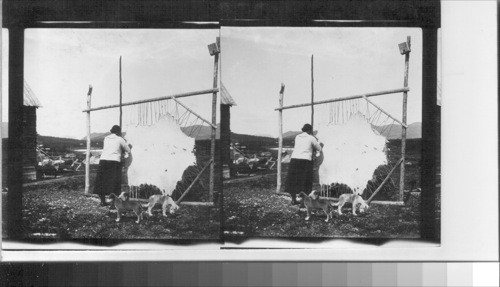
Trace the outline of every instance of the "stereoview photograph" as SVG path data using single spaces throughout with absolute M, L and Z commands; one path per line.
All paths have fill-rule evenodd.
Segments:
M 24 100 L 22 114 L 10 115 L 8 109 L 9 87 L 3 86 L 3 175 L 4 191 L 22 181 L 22 209 L 19 223 L 11 220 L 17 211 L 7 208 L 16 204 L 16 196 L 3 196 L 4 223 L 4 240 L 110 240 L 134 240 L 141 239 L 164 240 L 220 240 L 220 213 L 218 204 L 221 192 L 219 172 L 214 169 L 220 162 L 216 145 L 219 135 L 218 127 L 220 43 L 218 29 L 26 29 L 24 33 L 24 65 L 23 94 Z M 8 120 L 22 117 L 22 146 L 9 146 Z M 22 177 L 8 174 L 8 157 L 18 155 L 22 152 Z M 4 83 L 8 83 L 8 38 L 4 32 L 3 51 Z
M 422 119 L 422 98 L 429 95 L 422 95 L 422 34 L 419 28 L 345 28 L 221 27 L 221 45 L 225 51 L 222 61 L 222 87 L 232 100 L 227 109 L 231 133 L 227 145 L 223 147 L 223 161 L 226 165 L 224 176 L 224 237 L 231 240 L 253 238 L 420 238 L 421 209 L 420 204 L 421 179 Z

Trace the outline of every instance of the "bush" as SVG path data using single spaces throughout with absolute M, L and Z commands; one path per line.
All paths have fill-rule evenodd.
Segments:
M 148 198 L 153 195 L 160 194 L 162 194 L 161 190 L 157 187 L 153 185 L 147 184 L 141 184 L 138 188 L 138 197 L 141 198 Z

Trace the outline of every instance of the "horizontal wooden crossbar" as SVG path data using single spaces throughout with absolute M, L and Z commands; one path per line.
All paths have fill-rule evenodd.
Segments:
M 212 202 L 194 202 L 182 201 L 184 202 L 180 202 L 179 205 L 194 206 L 200 206 L 213 207 L 216 205 Z
M 400 201 L 372 201 L 371 200 L 370 205 L 388 205 L 399 206 L 403 206 L 405 205 L 404 202 Z
M 212 207 L 216 205 L 212 202 L 198 202 L 186 201 L 182 201 L 184 202 L 180 202 L 179 205 L 196 206 L 203 206 Z M 146 204 L 149 203 L 149 199 L 135 198 L 137 199 L 133 199 L 133 200 L 141 202 L 142 204 Z
M 373 204 L 378 205 L 389 205 L 400 206 L 404 206 L 404 202 L 400 201 L 371 201 L 370 204 L 373 205 Z M 320 197 L 318 198 L 325 199 L 335 201 L 339 201 L 339 198 L 331 197 Z
M 407 88 L 403 88 L 399 89 L 389 90 L 377 92 L 358 95 L 351 96 L 320 101 L 315 102 L 311 103 L 298 104 L 296 105 L 284 106 L 280 108 L 275 108 L 276 111 L 301 107 L 305 107 L 307 106 L 323 104 L 327 103 L 344 101 L 348 100 L 357 99 L 365 97 L 370 97 L 398 93 L 407 92 L 411 89 Z
M 122 103 L 121 106 L 126 106 L 138 104 L 151 102 L 165 100 L 169 99 L 186 97 L 198 95 L 209 94 L 218 93 L 219 89 L 217 88 L 213 88 L 215 89 L 210 89 L 204 90 L 185 93 L 177 94 L 161 97 L 149 99 L 130 102 L 126 103 Z M 116 108 L 120 107 L 120 104 L 116 104 L 114 105 L 103 106 L 99 107 L 93 108 L 83 110 L 82 112 L 88 112 L 107 109 Z

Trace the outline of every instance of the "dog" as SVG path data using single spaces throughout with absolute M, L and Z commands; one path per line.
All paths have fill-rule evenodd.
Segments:
M 338 202 L 333 204 L 333 206 L 338 206 L 338 215 L 342 215 L 341 209 L 344 205 L 346 203 L 351 203 L 352 205 L 352 212 L 356 217 L 356 209 L 360 208 L 359 209 L 360 213 L 366 212 L 364 211 L 370 207 L 368 205 L 360 195 L 356 193 L 352 194 L 343 194 L 339 197 L 339 201 Z
M 307 222 L 310 218 L 312 209 L 321 209 L 325 212 L 327 217 L 325 222 L 328 222 L 332 216 L 333 210 L 332 204 L 330 200 L 322 198 L 319 198 L 319 193 L 316 191 L 314 191 L 309 195 L 301 191 L 297 196 L 297 201 L 303 202 L 306 208 L 307 212 L 307 216 L 305 219 Z
M 317 190 L 313 190 L 309 195 L 309 197 L 315 200 L 319 199 L 320 194 Z
M 123 192 L 122 191 L 118 197 L 119 198 L 123 201 L 128 201 L 130 197 L 130 193 L 126 191 Z
M 153 207 L 158 203 L 162 205 L 162 215 L 166 217 L 167 217 L 166 212 L 168 206 L 169 208 L 169 213 L 171 214 L 175 214 L 175 213 L 179 208 L 179 207 L 172 198 L 168 195 L 153 195 L 149 197 L 149 201 L 147 206 L 149 215 L 152 216 L 151 212 Z
M 122 192 L 119 197 L 113 193 L 109 194 L 117 211 L 117 217 L 116 222 L 119 222 L 121 220 L 121 216 L 122 212 L 127 211 L 132 211 L 137 215 L 137 219 L 136 223 L 140 223 L 140 221 L 143 217 L 142 205 L 138 201 L 132 200 L 128 200 L 128 196 L 126 192 Z M 123 199 L 126 198 L 126 200 Z

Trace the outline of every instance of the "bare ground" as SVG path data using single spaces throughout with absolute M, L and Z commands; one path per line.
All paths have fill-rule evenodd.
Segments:
M 47 238 L 60 240 L 83 239 L 150 239 L 161 240 L 166 239 L 207 240 L 218 240 L 220 236 L 219 209 L 214 207 L 194 206 L 182 206 L 175 215 L 161 216 L 161 206 L 157 206 L 153 211 L 153 217 L 144 214 L 144 219 L 139 224 L 135 223 L 136 217 L 132 212 L 125 213 L 120 222 L 115 222 L 116 216 L 116 211 L 110 211 L 108 207 L 100 207 L 98 198 L 84 195 L 83 178 L 72 177 L 46 184 L 30 186 L 23 188 L 23 200 L 22 221 L 25 239 Z M 6 206 L 6 196 L 2 204 Z
M 305 221 L 306 211 L 290 205 L 290 197 L 276 194 L 275 176 L 268 176 L 245 182 L 240 181 L 224 185 L 224 234 L 229 239 L 239 239 L 252 237 L 321 238 L 420 238 L 420 232 L 419 222 L 420 218 L 419 199 L 411 198 L 407 206 L 376 205 L 372 204 L 367 212 L 356 216 L 352 215 L 350 207 L 344 207 L 342 216 L 334 212 L 333 218 L 327 223 L 323 221 L 327 218 L 322 210 L 315 212 L 309 221 Z

